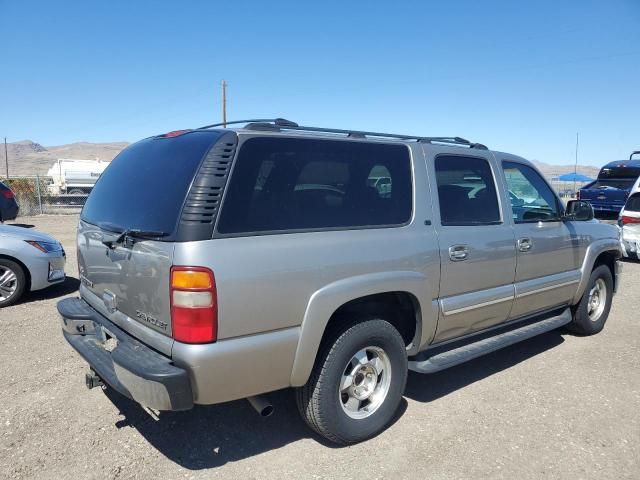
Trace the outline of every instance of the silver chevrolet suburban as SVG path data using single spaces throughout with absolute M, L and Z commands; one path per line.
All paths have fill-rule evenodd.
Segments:
M 293 386 L 301 415 L 311 428 L 333 442 L 347 444 L 369 439 L 389 425 L 400 404 L 409 370 L 425 373 L 436 372 L 562 326 L 579 335 L 591 335 L 603 330 L 619 280 L 620 237 L 617 227 L 594 221 L 591 205 L 575 200 L 565 206 L 530 161 L 455 137 L 423 137 L 300 126 L 284 119 L 246 121 L 239 130 L 216 125 L 153 136 L 129 146 L 114 160 L 96 184 L 83 209 L 77 235 L 81 295 L 58 303 L 65 339 L 88 362 L 87 386 L 111 388 L 153 410 L 188 410 L 195 404 L 214 404 L 247 397 L 264 416 L 274 409 L 262 394 Z

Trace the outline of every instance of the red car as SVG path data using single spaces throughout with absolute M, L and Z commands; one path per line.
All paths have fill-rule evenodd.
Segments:
M 18 213 L 19 209 L 15 196 L 12 190 L 0 181 L 0 223 L 8 220 L 12 220 L 16 218 Z

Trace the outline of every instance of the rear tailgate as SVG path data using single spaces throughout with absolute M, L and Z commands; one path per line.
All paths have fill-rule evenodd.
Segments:
M 620 211 L 624 205 L 634 181 L 624 180 L 617 181 L 613 180 L 598 180 L 580 189 L 580 199 L 589 202 L 593 206 L 594 210 Z
M 82 298 L 125 331 L 161 351 L 170 350 L 172 331 L 169 283 L 175 243 L 211 238 L 217 205 L 222 191 L 215 182 L 224 185 L 227 173 L 218 164 L 230 165 L 233 148 L 226 143 L 235 133 L 209 130 L 173 133 L 140 141 L 121 152 L 100 177 L 84 206 L 77 235 L 78 257 Z
M 116 245 L 110 249 L 102 242 L 115 237 L 112 232 L 105 231 L 94 225 L 81 221 L 78 230 L 77 238 L 80 279 L 84 289 L 98 298 L 93 298 L 85 293 L 83 297 L 95 306 L 96 301 L 102 302 L 107 311 L 109 319 L 115 323 L 122 325 L 123 321 L 118 321 L 118 316 L 123 314 L 165 335 L 171 335 L 171 324 L 169 298 L 169 278 L 173 255 L 173 243 L 147 240 L 137 241 L 130 246 Z

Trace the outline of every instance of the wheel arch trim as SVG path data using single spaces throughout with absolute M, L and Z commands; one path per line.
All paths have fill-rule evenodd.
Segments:
M 586 289 L 592 271 L 595 265 L 597 258 L 602 254 L 608 252 L 614 253 L 616 258 L 620 258 L 622 255 L 619 239 L 602 239 L 594 242 L 589 245 L 586 252 L 581 270 L 581 278 L 575 295 L 572 304 L 577 304 L 580 300 Z M 615 276 L 615 271 L 611 273 Z
M 304 385 L 311 374 L 326 327 L 333 314 L 343 305 L 353 300 L 371 295 L 392 292 L 405 292 L 414 296 L 417 301 L 416 330 L 411 351 L 418 349 L 427 330 L 432 336 L 436 326 L 437 316 L 431 315 L 429 311 L 432 301 L 429 290 L 429 284 L 425 275 L 410 271 L 393 271 L 367 274 L 350 277 L 336 281 L 327 285 L 313 293 L 310 298 L 302 321 L 299 341 L 296 351 L 291 376 L 291 385 L 295 387 Z

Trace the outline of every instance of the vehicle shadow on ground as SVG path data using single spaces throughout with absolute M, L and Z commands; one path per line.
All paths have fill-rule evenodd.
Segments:
M 159 420 L 155 420 L 136 403 L 111 390 L 104 391 L 107 396 L 125 418 L 116 423 L 117 428 L 134 428 L 154 447 L 168 458 L 183 467 L 192 470 L 213 468 L 280 448 L 290 443 L 309 438 L 329 448 L 338 448 L 311 431 L 298 414 L 293 390 L 287 389 L 272 393 L 268 396 L 275 408 L 274 414 L 267 418 L 260 418 L 245 399 L 214 406 L 197 406 L 188 412 L 161 412 Z M 545 334 L 474 360 L 468 363 L 436 374 L 426 375 L 410 373 L 405 396 L 420 402 L 431 402 L 559 345 L 564 341 L 559 331 Z M 394 421 L 400 421 L 407 407 L 407 402 L 404 398 Z
M 556 347 L 564 342 L 562 334 L 567 333 L 562 330 L 555 330 L 532 338 L 443 371 L 427 375 L 410 372 L 405 392 L 405 396 L 414 400 L 422 402 L 431 402 L 501 371 L 505 370 L 541 353 Z
M 29 292 L 23 299 L 22 303 L 26 303 L 34 301 L 53 299 L 74 293 L 79 289 L 80 281 L 74 277 L 67 276 L 64 282 L 44 289 L 33 292 Z
M 260 417 L 245 399 L 212 406 L 195 406 L 192 410 L 185 412 L 160 412 L 159 420 L 155 420 L 136 403 L 107 388 L 105 394 L 125 418 L 116 423 L 116 428 L 134 428 L 154 447 L 168 458 L 183 467 L 192 470 L 198 470 L 218 467 L 230 462 L 239 461 L 269 451 L 278 449 L 288 444 L 307 438 L 330 448 L 338 448 L 310 430 L 299 415 L 292 389 L 278 391 L 268 395 L 275 408 L 273 414 L 267 418 Z M 401 407 L 393 422 L 398 420 L 406 410 L 408 402 L 403 398 Z

